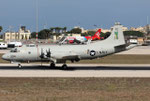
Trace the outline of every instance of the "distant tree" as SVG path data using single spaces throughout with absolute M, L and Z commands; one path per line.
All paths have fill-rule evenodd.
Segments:
M 131 36 L 144 37 L 144 33 L 137 31 L 125 31 L 123 32 L 125 36 Z
M 124 32 L 124 36 L 131 36 L 144 37 L 144 33 L 137 31 L 124 31 L 123 34 Z M 100 36 L 103 37 L 104 37 L 104 39 L 108 38 L 110 36 L 111 32 L 107 32 L 105 33 L 101 32 Z
M 89 31 L 84 33 L 80 34 L 83 36 L 92 36 L 97 32 L 95 31 Z
M 123 34 L 124 32 L 124 36 L 131 36 L 144 37 L 144 33 L 137 31 L 124 31 Z M 100 35 L 102 37 L 104 37 L 104 39 L 108 38 L 110 36 L 111 32 L 102 33 L 102 31 Z
M 105 37 L 103 38 L 105 39 L 109 37 L 111 33 L 110 32 L 106 32 L 106 33 L 101 34 L 101 37 Z
M 31 34 L 31 38 L 36 38 L 36 32 L 32 32 Z
M 50 38 L 50 37 L 52 34 L 52 30 L 50 29 L 44 29 L 38 32 L 38 39 L 46 39 Z M 36 32 L 32 32 L 31 34 L 31 38 L 36 38 Z
M 88 31 L 88 35 L 93 36 L 96 32 L 97 31 Z
M 79 33 L 77 34 L 81 33 L 82 30 L 79 28 L 74 28 L 69 32 L 74 33 Z
M 82 36 L 92 36 L 97 32 L 95 31 L 89 31 L 86 33 L 82 33 Z M 101 32 L 100 34 L 100 38 L 101 37 L 107 38 L 110 34 L 110 32 L 105 33 Z
M 88 33 L 84 32 L 86 33 L 82 33 L 81 36 L 89 36 Z
M 49 29 L 45 29 L 42 31 L 44 31 L 46 35 L 46 39 L 48 39 L 52 34 L 51 30 Z
M 41 30 L 38 34 L 38 38 L 41 39 L 47 39 L 47 34 L 45 30 Z
M 54 33 L 54 29 L 56 28 L 52 27 L 50 28 L 50 32 Z
M 65 28 L 62 28 L 64 34 L 65 32 L 66 34 L 67 28 L 68 27 L 63 27 Z
M 61 33 L 59 32 L 63 29 L 60 27 L 55 27 L 55 33 Z
M 0 26 L 0 32 L 4 29 L 2 28 L 4 27 Z
M 51 27 L 50 30 L 50 32 L 57 34 L 64 33 L 66 33 L 67 27 L 61 28 L 63 27 Z

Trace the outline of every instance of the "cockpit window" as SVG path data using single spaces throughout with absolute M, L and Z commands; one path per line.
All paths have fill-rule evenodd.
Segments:
M 10 51 L 10 52 L 14 53 L 19 52 L 21 52 L 16 48 L 15 48 Z

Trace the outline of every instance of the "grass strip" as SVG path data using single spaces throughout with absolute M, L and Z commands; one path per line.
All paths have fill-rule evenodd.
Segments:
M 14 101 L 150 101 L 150 78 L 0 78 L 0 86 L 1 84 L 0 91 L 0 100 L 3 101 Z

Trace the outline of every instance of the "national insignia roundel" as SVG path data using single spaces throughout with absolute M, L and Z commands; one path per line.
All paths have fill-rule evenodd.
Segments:
M 91 56 L 95 56 L 96 54 L 97 53 L 93 50 L 91 50 L 90 53 Z

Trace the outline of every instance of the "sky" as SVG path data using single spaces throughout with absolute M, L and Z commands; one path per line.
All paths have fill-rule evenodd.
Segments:
M 147 18 L 149 18 L 150 20 L 150 0 L 0 0 L 0 26 L 2 26 L 4 30 L 2 31 L 4 32 L 11 28 L 12 31 L 18 31 L 19 27 L 22 26 L 26 26 L 26 28 L 31 30 L 32 32 L 37 30 L 36 29 L 36 5 L 38 1 L 38 30 L 45 29 L 43 28 L 57 27 L 57 26 L 61 27 L 65 27 L 65 26 L 69 29 L 73 28 L 75 26 L 80 26 L 86 29 L 92 29 L 97 28 L 93 25 L 97 25 L 97 27 L 101 28 L 109 29 L 110 27 L 114 25 L 114 23 L 119 21 L 121 24 L 129 28 L 132 27 L 144 26 L 148 23 Z

